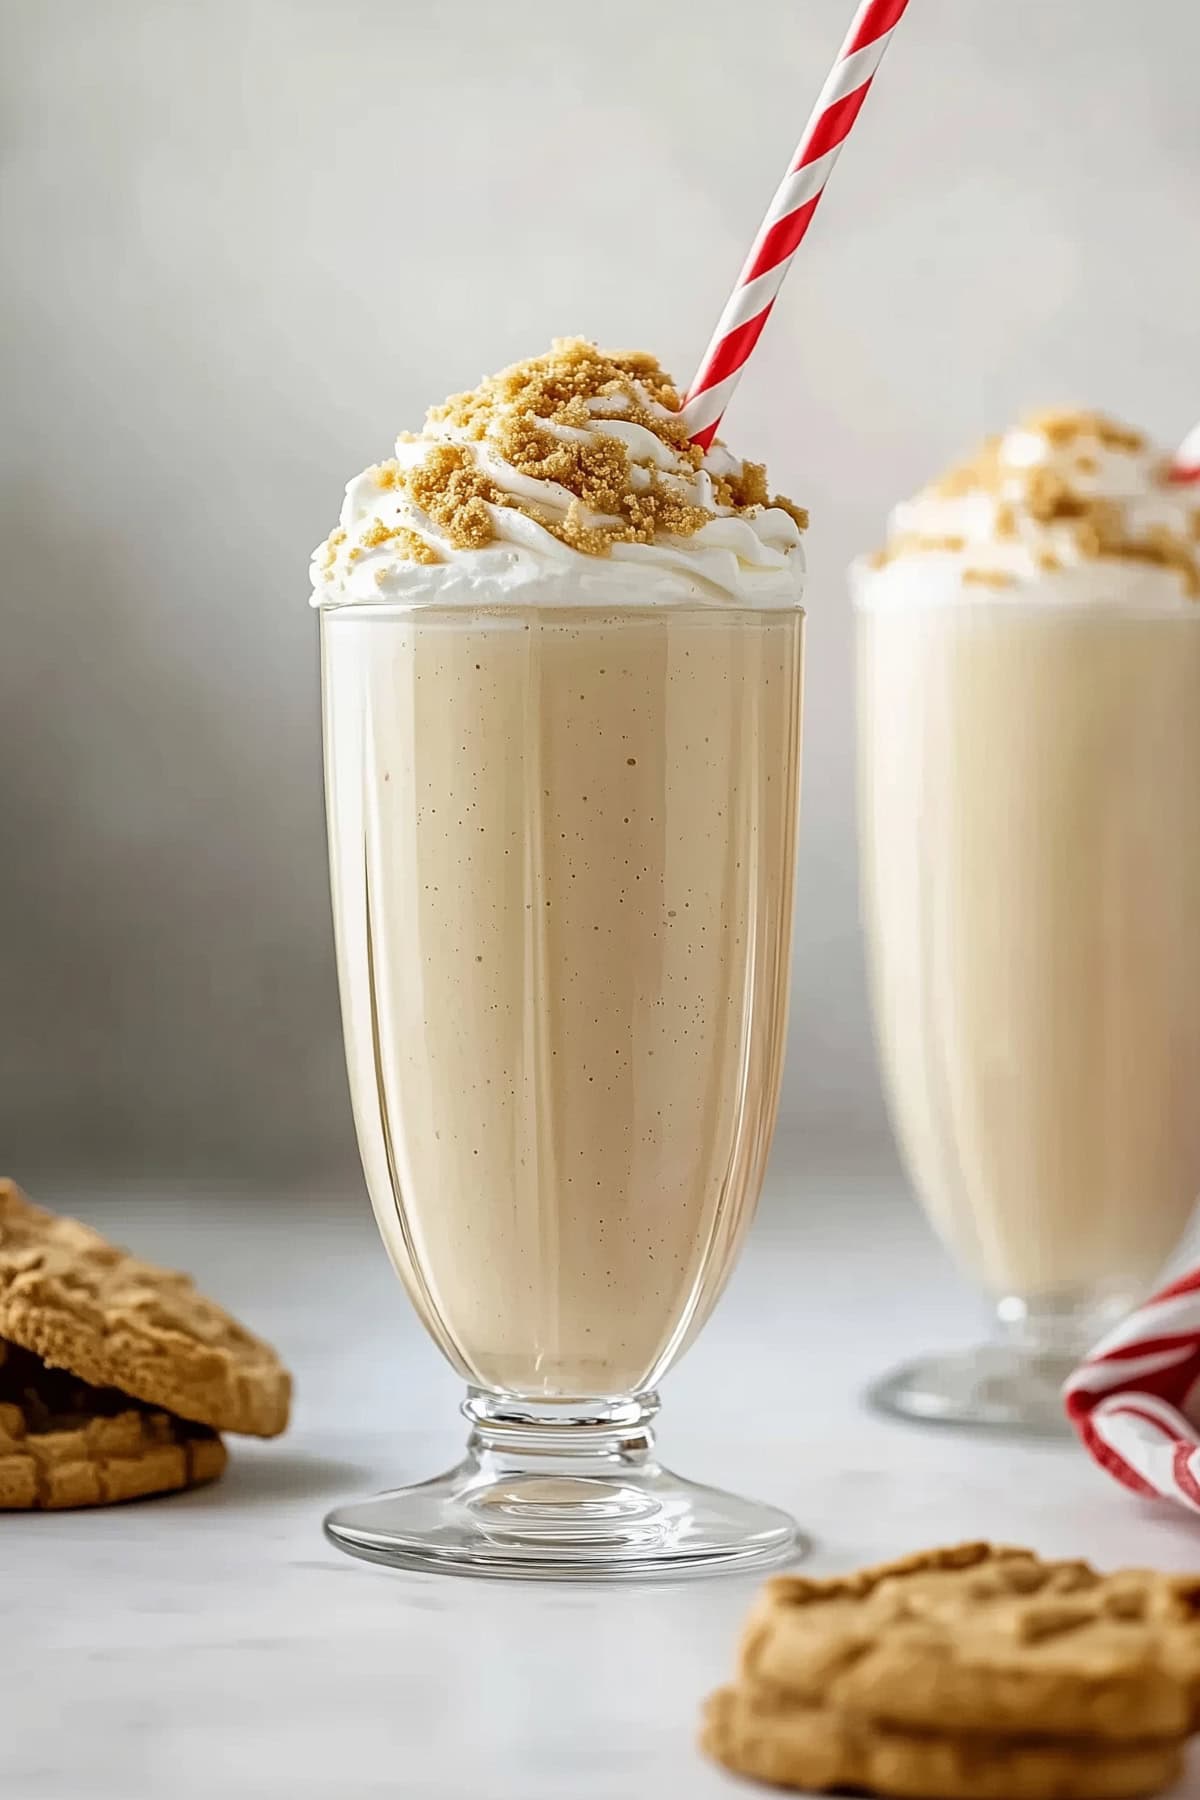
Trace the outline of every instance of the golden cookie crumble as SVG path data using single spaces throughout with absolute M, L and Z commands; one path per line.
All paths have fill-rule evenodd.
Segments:
M 769 491 L 764 466 L 723 457 L 708 474 L 714 505 L 701 504 L 695 497 L 696 479 L 704 465 L 704 453 L 688 441 L 681 395 L 653 356 L 643 352 L 604 352 L 582 338 L 562 338 L 544 355 L 521 361 L 429 410 L 424 434 L 401 434 L 397 449 L 428 443 L 424 456 L 390 459 L 370 471 L 377 488 L 402 495 L 454 550 L 481 550 L 498 537 L 494 510 L 518 510 L 566 545 L 589 556 L 607 556 L 615 543 L 650 543 L 661 537 L 686 539 L 720 516 L 751 517 L 769 506 L 785 511 L 802 532 L 809 522 L 804 509 Z M 441 562 L 440 550 L 417 530 L 373 524 L 359 542 L 367 549 L 386 543 L 402 561 Z M 489 471 L 489 463 L 500 463 L 530 481 L 554 484 L 559 491 L 551 504 L 508 491 Z M 639 457 L 617 432 L 605 430 L 606 418 L 649 431 L 667 453 Z M 345 533 L 338 528 L 318 556 L 327 574 L 344 551 Z
M 1009 439 L 990 436 L 979 449 L 932 484 L 925 494 L 932 499 L 952 502 L 981 496 L 994 502 L 992 533 L 998 543 L 1019 537 L 1022 518 L 1054 540 L 1031 545 L 1035 566 L 1050 573 L 1064 567 L 1062 550 L 1083 560 L 1106 560 L 1155 565 L 1177 572 L 1187 596 L 1200 599 L 1200 510 L 1180 508 L 1179 529 L 1163 523 L 1132 529 L 1124 501 L 1087 492 L 1087 483 L 1100 469 L 1096 450 L 1128 456 L 1147 455 L 1151 447 L 1144 434 L 1093 410 L 1053 410 L 1030 413 L 1019 422 L 1018 432 L 1042 439 L 1055 453 L 1055 468 L 1035 461 L 1026 466 L 1011 459 Z M 953 539 L 901 530 L 869 562 L 878 569 L 902 556 L 951 548 Z M 980 565 L 964 571 L 964 581 L 1001 587 L 1017 580 L 1013 573 Z M 1170 492 L 1166 463 L 1149 470 L 1149 493 Z

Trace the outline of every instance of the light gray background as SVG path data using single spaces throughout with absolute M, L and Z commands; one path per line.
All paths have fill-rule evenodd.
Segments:
M 3 0 L 1 244 L 6 270 L 0 692 L 0 1165 L 14 1170 L 270 1172 L 350 1167 L 353 1155 L 341 1062 L 323 858 L 314 623 L 306 608 L 307 553 L 334 521 L 343 483 L 444 394 L 567 331 L 654 349 L 682 380 L 689 374 L 844 28 L 851 0 L 456 0 Z M 733 446 L 767 459 L 774 482 L 813 508 L 807 746 L 787 1123 L 815 1157 L 885 1142 L 856 925 L 849 617 L 841 571 L 851 553 L 878 539 L 886 505 L 1025 403 L 1101 403 L 1172 440 L 1200 408 L 1197 350 L 1200 10 L 1192 0 L 914 0 L 726 426 Z

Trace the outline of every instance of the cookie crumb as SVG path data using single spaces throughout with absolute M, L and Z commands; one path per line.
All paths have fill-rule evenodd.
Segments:
M 429 442 L 425 455 L 412 465 L 391 459 L 370 471 L 379 489 L 402 493 L 460 550 L 482 549 L 496 538 L 496 509 L 517 509 L 574 550 L 605 557 L 615 544 L 690 538 L 720 514 L 692 499 L 685 484 L 704 464 L 704 452 L 689 442 L 677 388 L 652 356 L 638 351 L 605 353 L 584 339 L 556 339 L 549 353 L 517 363 L 428 411 L 425 438 L 405 433 L 400 443 Z M 781 495 L 770 495 L 763 465 L 747 462 L 711 481 L 717 506 L 747 518 L 771 506 L 785 512 L 802 532 L 808 525 L 808 512 Z M 505 490 L 486 468 L 492 456 L 529 480 L 553 484 L 566 505 L 553 507 Z M 605 417 L 644 428 L 672 455 L 637 458 L 621 435 L 604 429 Z M 407 560 L 438 560 L 418 532 L 387 540 Z
M 438 564 L 443 560 L 438 550 L 418 533 L 405 526 L 388 527 L 379 519 L 370 524 L 363 534 L 360 542 L 363 549 L 372 549 L 391 543 L 408 560 L 426 564 Z
M 1022 429 L 1045 437 L 1050 443 L 1060 447 L 1069 446 L 1081 438 L 1093 438 L 1106 448 L 1121 452 L 1136 453 L 1148 448 L 1148 441 L 1142 432 L 1122 424 L 1099 411 L 1082 409 L 1049 409 L 1027 415 L 1022 421 Z
M 932 534 L 910 531 L 895 534 L 883 548 L 873 553 L 869 560 L 872 568 L 881 568 L 902 555 L 928 553 L 958 553 L 966 550 L 966 538 L 957 534 Z
M 974 585 L 982 585 L 997 588 L 1013 585 L 1015 576 L 1006 571 L 970 566 L 963 571 L 962 579 L 965 584 Z

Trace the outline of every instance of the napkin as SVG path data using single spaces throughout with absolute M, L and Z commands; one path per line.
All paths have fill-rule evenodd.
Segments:
M 1064 1386 L 1066 1411 L 1087 1450 L 1112 1476 L 1139 1494 L 1170 1499 L 1200 1514 L 1200 1271 L 1199 1267 L 1157 1293 L 1100 1341 Z

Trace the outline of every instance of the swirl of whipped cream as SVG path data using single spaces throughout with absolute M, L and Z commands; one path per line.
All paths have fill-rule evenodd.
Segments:
M 386 603 L 706 603 L 796 605 L 803 594 L 805 566 L 801 535 L 805 516 L 788 502 L 766 501 L 761 469 L 742 463 L 718 443 L 701 460 L 686 443 L 677 418 L 678 397 L 652 359 L 633 355 L 611 362 L 580 340 L 560 340 L 548 356 L 520 364 L 430 413 L 423 432 L 398 439 L 394 460 L 361 473 L 348 485 L 338 527 L 312 559 L 313 604 L 323 607 Z M 541 371 L 565 368 L 576 374 L 577 390 L 552 416 L 532 409 L 529 398 L 545 394 Z M 595 492 L 615 494 L 618 505 L 598 510 Z M 607 485 L 596 488 L 592 467 L 599 466 Z M 523 468 L 514 463 L 513 443 L 521 445 Z
M 1139 433 L 1095 413 L 1059 412 L 1031 416 L 892 512 L 886 548 L 855 566 L 855 587 L 860 600 L 872 606 L 989 598 L 1053 604 L 1094 603 L 1178 610 L 1200 601 L 1200 510 L 1193 492 L 1168 480 L 1165 457 Z

